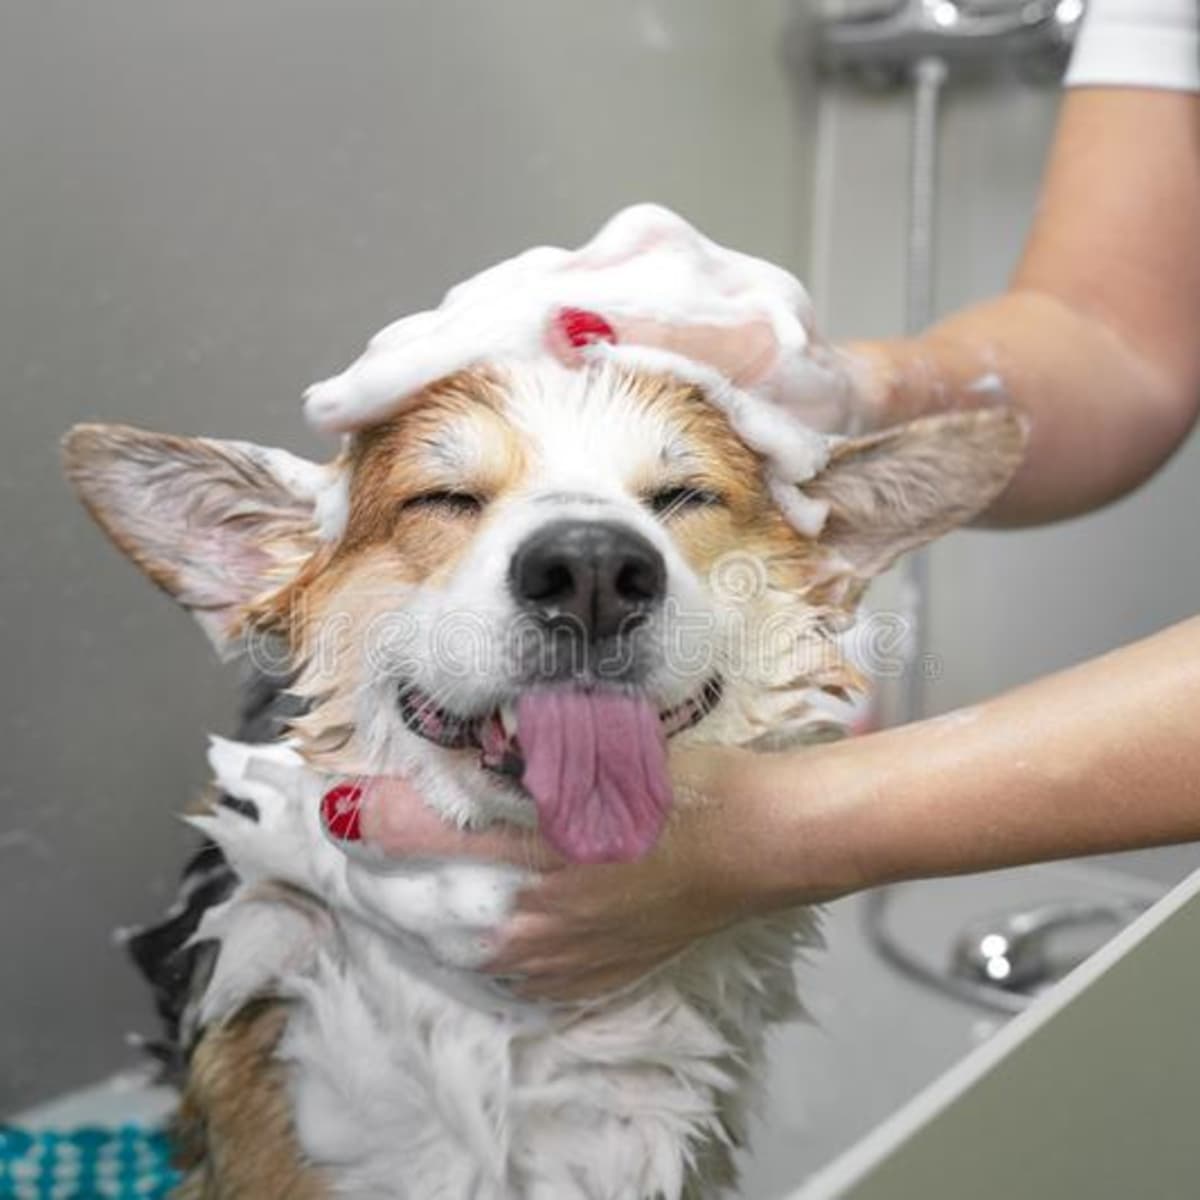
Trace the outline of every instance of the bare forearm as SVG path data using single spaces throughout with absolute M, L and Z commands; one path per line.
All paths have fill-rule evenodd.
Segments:
M 1099 507 L 1141 484 L 1171 455 L 1189 429 L 1193 415 L 1164 375 L 1126 345 L 1101 320 L 1081 314 L 1051 295 L 1018 289 L 964 312 L 916 339 L 872 346 L 870 354 L 886 353 L 889 382 L 886 419 L 889 424 L 931 411 L 1010 401 L 1031 417 L 1026 460 L 1006 492 L 985 517 L 985 523 L 1002 526 L 1027 525 L 1060 519 Z
M 1194 333 L 1200 297 L 1200 100 L 1185 94 L 1125 89 L 1075 92 L 1067 97 L 1035 226 L 1010 290 L 996 299 L 954 315 L 919 337 L 851 347 L 864 357 L 881 420 L 889 423 L 932 411 L 1009 399 L 1030 414 L 1031 436 L 1027 464 L 989 516 L 997 524 L 1024 524 L 1055 519 L 1099 506 L 1138 485 L 1168 458 L 1194 422 L 1200 397 L 1200 340 Z
M 828 864 L 822 885 L 842 891 L 902 879 L 991 869 L 1050 859 L 1200 839 L 1200 619 L 1193 619 L 1160 635 L 964 711 L 833 746 L 779 757 L 765 764 L 754 803 L 771 835 L 763 839 L 770 862 L 756 866 L 760 891 L 773 898 L 810 896 L 813 883 L 812 854 L 822 854 Z M 798 784 L 810 798 L 816 786 L 827 799 L 793 803 Z

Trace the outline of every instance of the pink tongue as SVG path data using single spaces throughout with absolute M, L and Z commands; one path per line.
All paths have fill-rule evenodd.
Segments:
M 615 692 L 550 690 L 526 693 L 517 701 L 518 737 L 525 764 L 522 782 L 535 801 L 542 835 L 570 861 L 591 863 L 634 860 L 649 851 L 660 833 L 672 799 L 667 769 L 665 742 L 657 712 L 645 701 Z

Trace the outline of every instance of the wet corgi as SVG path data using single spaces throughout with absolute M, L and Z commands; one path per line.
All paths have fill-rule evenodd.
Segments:
M 197 822 L 211 838 L 203 903 L 166 938 L 134 947 L 179 984 L 164 1007 L 182 1048 L 178 1137 L 187 1175 L 177 1195 L 208 1200 L 305 1200 L 309 1197 L 645 1198 L 719 1195 L 733 1187 L 767 1026 L 796 1013 L 793 954 L 817 939 L 813 911 L 750 920 L 705 939 L 634 986 L 588 1004 L 548 1006 L 517 1000 L 479 972 L 485 941 L 526 874 L 508 865 L 377 861 L 353 840 L 355 780 L 381 774 L 404 774 L 447 820 L 479 827 L 497 819 L 537 828 L 567 857 L 587 863 L 633 858 L 650 851 L 673 804 L 666 745 L 801 740 L 828 717 L 812 698 L 858 685 L 837 646 L 868 581 L 903 553 L 974 517 L 1000 493 L 1022 458 L 1024 431 L 1016 413 L 996 408 L 930 418 L 861 438 L 831 440 L 827 464 L 803 489 L 827 513 L 820 532 L 808 538 L 782 517 L 756 458 L 694 380 L 607 364 L 495 361 L 431 384 L 405 412 L 355 434 L 326 466 L 252 445 L 102 426 L 78 426 L 65 440 L 66 469 L 85 504 L 116 545 L 197 618 L 224 654 L 242 654 L 279 683 L 260 706 L 279 720 L 277 740 L 214 743 L 211 762 L 223 794 Z M 345 804 L 341 839 L 330 838 L 321 806 Z

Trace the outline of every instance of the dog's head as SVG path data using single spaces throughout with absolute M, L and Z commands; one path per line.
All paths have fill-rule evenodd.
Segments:
M 92 514 L 119 547 L 201 621 L 218 646 L 286 665 L 309 707 L 294 732 L 312 764 L 337 774 L 406 773 L 439 809 L 459 820 L 534 819 L 564 852 L 580 860 L 633 857 L 654 842 L 670 799 L 663 745 L 672 736 L 743 743 L 782 724 L 803 725 L 814 688 L 840 692 L 856 684 L 831 635 L 846 623 L 867 581 L 900 555 L 976 515 L 1000 492 L 1020 460 L 1024 437 L 1019 416 L 1001 408 L 931 418 L 868 437 L 833 442 L 826 466 L 803 490 L 827 511 L 819 537 L 806 538 L 789 525 L 765 484 L 761 464 L 696 385 L 668 376 L 596 367 L 510 364 L 458 374 L 430 388 L 400 416 L 356 436 L 328 467 L 242 443 L 180 438 L 109 426 L 80 426 L 66 438 L 66 469 Z

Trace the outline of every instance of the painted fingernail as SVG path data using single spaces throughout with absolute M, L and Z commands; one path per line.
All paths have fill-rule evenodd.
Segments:
M 616 333 L 612 325 L 599 314 L 589 310 L 570 307 L 564 307 L 557 312 L 555 319 L 558 327 L 569 344 L 573 347 L 579 348 L 598 341 L 617 342 Z
M 357 784 L 346 783 L 337 785 L 325 793 L 321 802 L 321 815 L 325 828 L 332 837 L 342 841 L 357 841 L 361 840 L 360 816 L 363 788 Z

